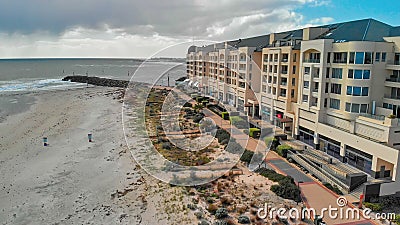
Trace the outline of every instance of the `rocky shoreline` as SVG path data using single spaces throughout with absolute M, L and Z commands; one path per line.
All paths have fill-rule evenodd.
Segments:
M 98 86 L 115 87 L 125 88 L 128 86 L 129 82 L 130 81 L 122 80 L 118 80 L 106 78 L 96 77 L 91 77 L 85 76 L 75 75 L 73 76 L 69 76 L 65 77 L 61 80 L 66 81 L 67 81 L 79 83 L 85 83 Z

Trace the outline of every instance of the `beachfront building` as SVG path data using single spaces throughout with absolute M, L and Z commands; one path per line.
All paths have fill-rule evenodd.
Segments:
M 190 47 L 188 55 L 188 77 L 194 82 L 198 82 L 201 92 L 230 105 L 252 117 L 258 117 L 284 129 L 287 133 L 311 147 L 329 156 L 366 174 L 373 183 L 373 192 L 384 195 L 397 193 L 400 185 L 400 71 L 400 27 L 394 27 L 372 19 L 362 20 L 307 28 L 286 32 L 270 34 L 258 39 L 256 45 L 246 46 L 246 39 L 228 42 L 200 48 Z M 208 66 L 208 74 L 203 72 L 200 77 L 195 60 L 201 56 L 204 60 L 196 63 Z M 254 70 L 255 65 L 260 68 L 258 72 Z M 205 76 L 209 79 L 200 79 Z
M 287 132 L 292 133 L 293 129 L 293 123 L 295 116 L 294 111 L 296 107 L 298 91 L 299 66 L 300 60 L 300 44 L 302 37 L 302 30 L 297 30 L 288 32 L 271 34 L 268 45 L 262 49 L 262 80 L 260 97 L 261 101 L 261 112 L 263 120 L 270 122 L 282 128 Z
M 187 73 L 189 78 L 192 82 L 191 85 L 198 88 L 203 95 L 210 96 L 235 110 L 246 114 L 253 117 L 258 117 L 260 111 L 256 93 L 260 93 L 261 81 L 261 66 L 262 56 L 261 52 L 262 46 L 269 39 L 269 35 L 215 44 L 207 46 L 199 47 L 192 46 L 189 50 L 187 56 Z

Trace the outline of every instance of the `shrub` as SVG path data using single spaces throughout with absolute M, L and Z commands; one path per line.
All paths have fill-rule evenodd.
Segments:
M 227 112 L 223 112 L 222 111 L 221 116 L 224 120 L 229 120 L 229 113 Z
M 224 140 L 228 140 L 229 142 L 230 136 L 230 135 L 226 130 L 219 128 L 216 133 L 215 137 L 217 138 L 219 143 L 220 143 Z
M 215 217 L 218 219 L 226 218 L 228 215 L 228 210 L 225 208 L 219 208 L 215 213 Z
M 395 119 L 396 117 L 396 116 L 392 114 L 387 117 L 390 119 Z
M 198 225 L 210 225 L 210 223 L 203 219 L 203 220 L 200 221 Z
M 228 225 L 227 221 L 223 220 L 219 220 L 215 222 L 214 221 L 214 225 Z
M 288 145 L 281 145 L 276 148 L 276 152 L 281 156 L 285 158 L 287 158 L 287 154 L 289 150 L 292 150 L 292 147 Z
M 240 159 L 241 161 L 246 163 L 249 164 L 254 154 L 255 153 L 246 149 L 242 155 Z
M 341 190 L 335 185 L 333 185 L 333 186 L 329 183 L 324 182 L 323 185 L 332 191 L 339 195 L 342 195 L 343 194 Z
M 166 150 L 170 150 L 171 148 L 171 144 L 168 142 L 163 142 L 162 144 L 162 148 Z
M 243 150 L 243 149 L 241 145 L 236 142 L 230 142 L 227 147 L 226 150 L 231 153 L 234 154 L 239 154 L 244 151 Z
M 195 114 L 197 115 L 193 118 L 193 122 L 195 123 L 199 123 L 204 117 L 204 115 L 200 114 Z
M 232 116 L 228 119 L 230 119 L 230 123 L 235 126 L 239 129 L 248 129 L 249 125 L 247 121 L 246 121 L 242 118 L 239 116 Z
M 192 107 L 192 104 L 189 102 L 185 102 L 187 103 L 184 103 L 183 107 Z
M 250 218 L 248 216 L 242 215 L 238 217 L 238 223 L 243 224 L 250 224 Z
M 378 203 L 372 203 L 366 202 L 365 201 L 364 206 L 370 209 L 375 212 L 381 212 L 383 209 L 382 204 Z
M 261 132 L 262 131 L 258 128 L 250 128 L 249 131 L 249 136 L 254 138 L 258 138 L 260 136 Z
M 274 137 L 265 137 L 264 142 L 265 140 L 266 145 L 271 147 L 272 150 L 277 149 L 275 148 L 279 145 L 279 141 Z
M 213 214 L 211 215 L 215 214 L 218 208 L 215 204 L 209 204 L 207 208 L 207 210 L 211 213 L 209 214 Z
M 197 219 L 202 219 L 204 215 L 203 212 L 198 211 L 193 214 L 195 215 Z
M 300 195 L 300 191 L 298 187 L 294 184 L 286 179 L 285 179 L 281 181 L 280 180 L 278 185 L 274 185 L 271 187 L 271 191 L 272 191 L 279 196 L 286 199 L 290 199 L 296 201 L 296 202 L 300 202 L 301 200 Z

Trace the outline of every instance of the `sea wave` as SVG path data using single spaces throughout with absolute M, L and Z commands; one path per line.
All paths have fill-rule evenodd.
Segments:
M 87 84 L 74 83 L 67 81 L 63 81 L 60 79 L 28 79 L 30 80 L 23 79 L 25 80 L 20 79 L 22 80 L 0 81 L 0 93 L 9 92 L 37 91 L 45 90 L 62 89 L 67 88 L 80 87 L 85 85 Z

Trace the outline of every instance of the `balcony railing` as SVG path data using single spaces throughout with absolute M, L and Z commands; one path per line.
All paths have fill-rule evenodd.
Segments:
M 381 121 L 384 121 L 385 120 L 385 116 L 381 115 L 375 115 L 363 113 L 358 116 L 360 116 L 373 119 Z
M 392 95 L 384 95 L 385 98 L 392 99 L 400 100 L 400 96 Z
M 308 63 L 320 63 L 320 59 L 304 59 L 303 62 Z
M 390 77 L 392 78 L 387 78 L 386 81 L 391 82 L 396 82 L 400 83 L 400 77 Z
M 335 59 L 334 58 L 333 63 L 347 63 L 347 59 Z

